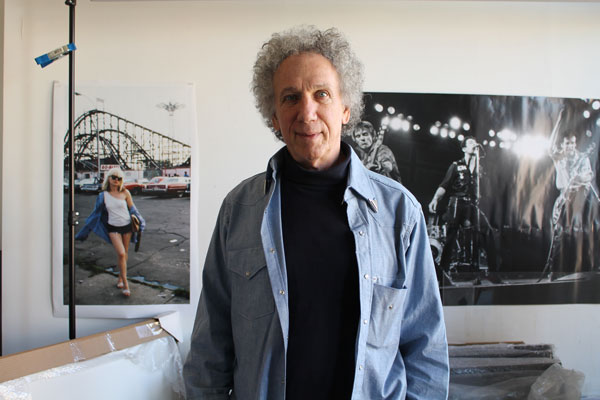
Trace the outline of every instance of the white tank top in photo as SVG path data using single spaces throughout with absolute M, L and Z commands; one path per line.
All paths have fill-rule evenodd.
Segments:
M 129 224 L 131 220 L 126 200 L 116 198 L 107 192 L 105 192 L 104 199 L 105 204 L 108 211 L 108 224 L 119 227 Z

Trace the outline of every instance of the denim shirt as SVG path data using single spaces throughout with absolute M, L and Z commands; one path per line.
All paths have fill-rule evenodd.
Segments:
M 281 222 L 280 181 L 278 170 L 282 155 L 280 150 L 270 161 L 266 172 L 245 180 L 228 194 L 222 205 L 207 255 L 203 273 L 203 287 L 199 302 L 190 351 L 184 369 L 188 399 L 285 399 L 285 370 L 289 320 L 286 271 Z M 449 372 L 446 335 L 438 286 L 423 214 L 419 203 L 401 184 L 365 169 L 356 154 L 352 152 L 345 196 L 349 226 L 355 238 L 359 277 L 360 315 L 355 351 L 355 373 L 352 399 L 447 399 Z
M 90 232 L 93 232 L 106 241 L 106 242 L 111 243 L 108 232 L 108 212 L 105 205 L 104 198 L 104 191 L 101 191 L 97 197 L 94 208 L 90 215 L 87 217 L 84 225 L 75 236 L 75 240 L 83 241 L 86 240 Z M 130 215 L 135 215 L 140 222 L 140 230 L 142 233 L 145 229 L 146 223 L 134 204 L 129 209 Z M 133 232 L 131 239 L 131 242 L 137 243 L 137 233 Z

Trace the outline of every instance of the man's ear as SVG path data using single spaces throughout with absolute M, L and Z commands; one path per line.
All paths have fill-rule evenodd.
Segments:
M 350 108 L 346 107 L 345 108 L 343 114 L 342 124 L 347 124 L 350 118 Z
M 280 131 L 280 128 L 278 120 L 275 114 L 274 114 L 271 119 L 273 127 L 274 127 L 275 131 Z

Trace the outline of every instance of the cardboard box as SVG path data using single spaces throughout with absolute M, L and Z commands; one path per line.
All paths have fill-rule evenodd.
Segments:
M 48 346 L 6 356 L 0 358 L 0 383 L 53 368 L 90 359 L 171 335 L 163 328 L 158 320 L 151 319 L 146 321 L 117 329 Z

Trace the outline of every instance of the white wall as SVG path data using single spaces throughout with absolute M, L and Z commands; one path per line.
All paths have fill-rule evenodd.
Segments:
M 77 79 L 134 82 L 197 82 L 200 164 L 199 255 L 203 258 L 222 197 L 240 180 L 263 169 L 270 154 L 279 147 L 258 117 L 249 89 L 253 60 L 260 45 L 271 33 L 299 23 L 311 23 L 321 27 L 337 26 L 348 35 L 366 68 L 366 91 L 502 94 L 600 98 L 600 4 L 547 2 L 353 2 L 307 3 L 182 1 L 158 2 L 94 2 L 79 0 L 77 7 Z M 4 353 L 11 353 L 68 339 L 67 319 L 53 318 L 50 301 L 51 241 L 51 170 L 51 82 L 67 79 L 67 62 L 62 60 L 42 70 L 34 64 L 33 58 L 68 42 L 68 9 L 62 0 L 5 0 L 4 103 L 2 170 L 3 327 Z M 600 305 L 567 305 L 561 306 L 497 307 L 453 307 L 445 308 L 450 342 L 509 340 L 553 343 L 565 367 L 578 369 L 586 373 L 586 394 L 600 394 Z M 79 336 L 126 325 L 130 320 L 78 320 Z M 193 316 L 183 316 L 186 337 L 190 333 Z
M 1 258 L 2 244 L 2 195 L 2 164 L 0 159 L 0 275 L 2 275 L 1 268 L 2 262 Z M 0 76 L 4 77 L 4 29 L 0 29 Z M 2 130 L 3 122 L 3 96 L 0 96 L 0 155 L 3 154 L 3 146 L 2 148 L 3 140 Z M 0 0 L 0 21 L 4 21 L 4 10 L 5 2 L 4 0 Z M 2 320 L 0 320 L 0 349 L 1 351 L 2 331 Z M 2 307 L 2 288 L 0 286 L 0 307 Z M 0 83 L 0 88 L 3 88 L 3 77 Z M 2 277 L 0 276 L 0 285 L 1 286 Z

